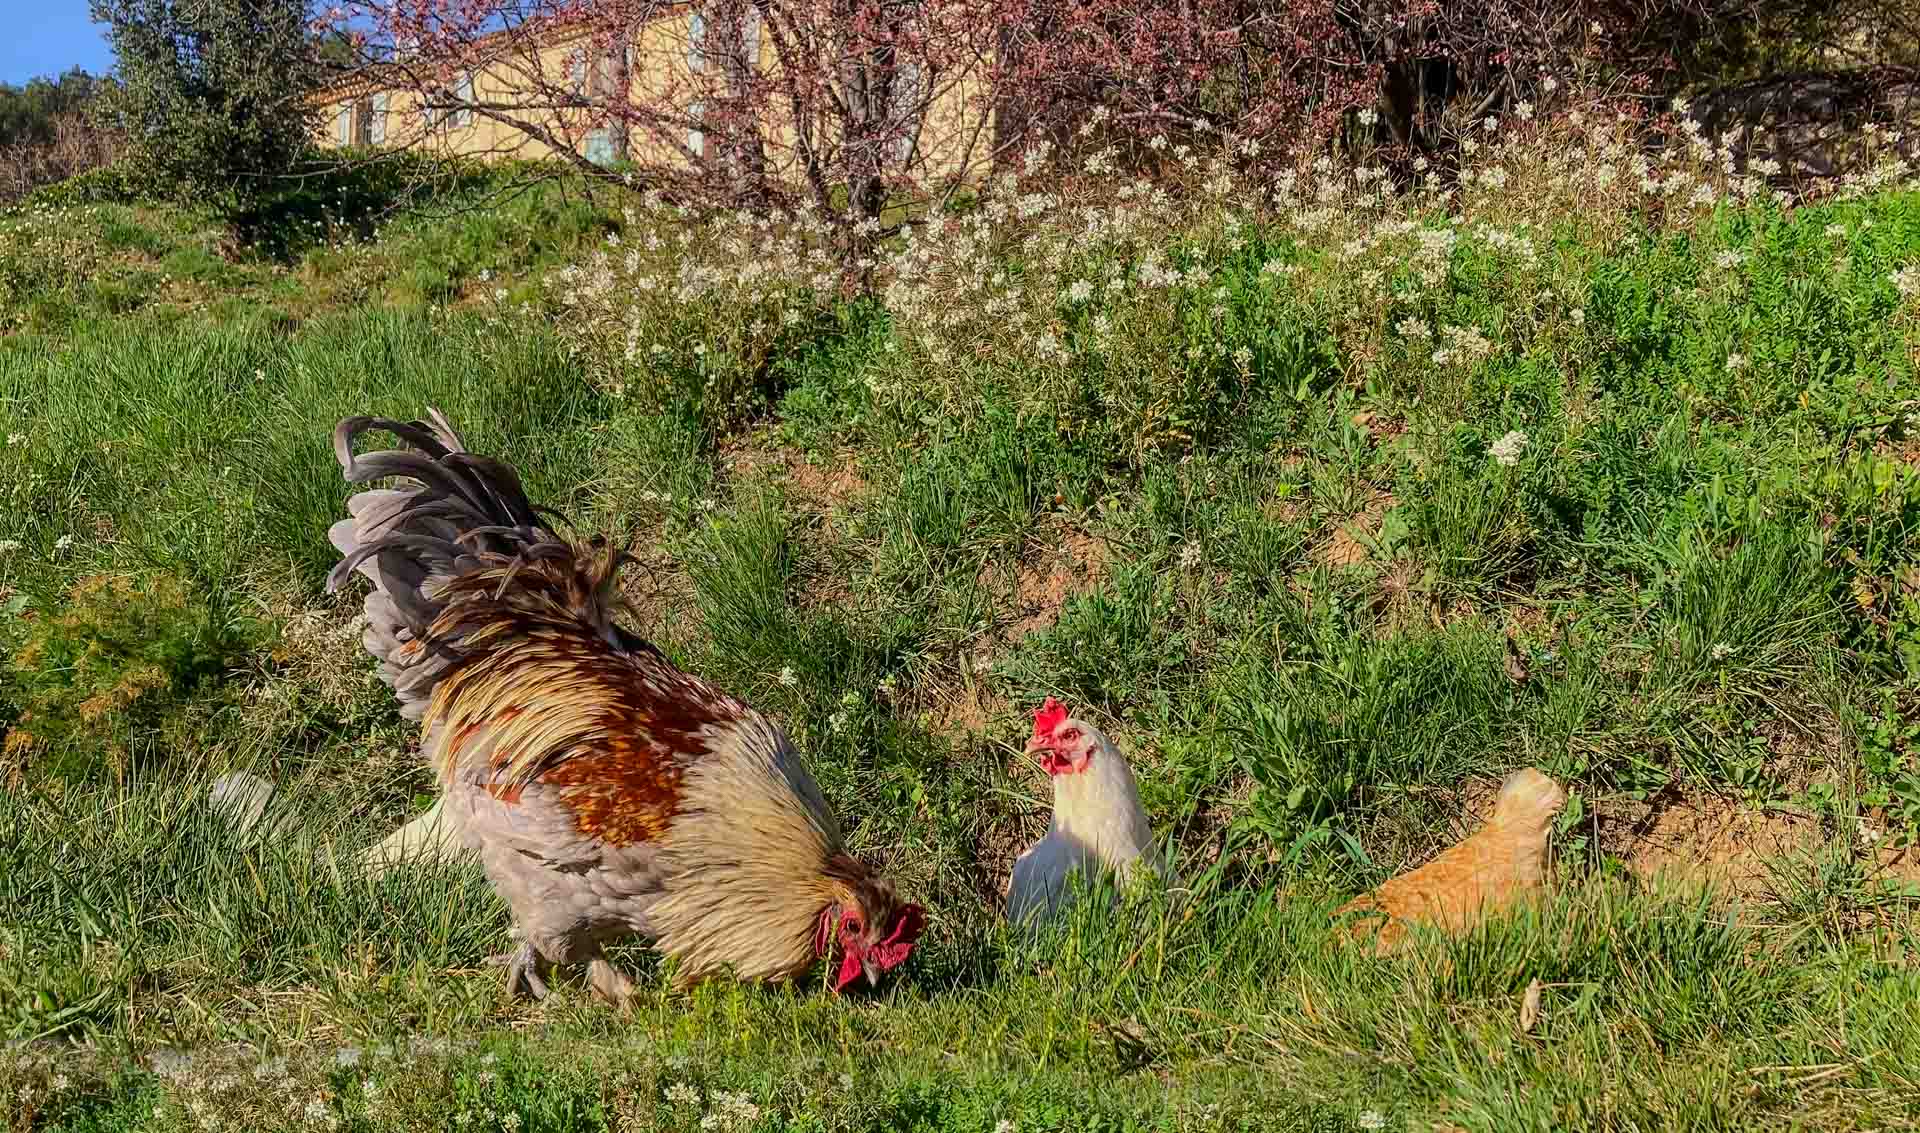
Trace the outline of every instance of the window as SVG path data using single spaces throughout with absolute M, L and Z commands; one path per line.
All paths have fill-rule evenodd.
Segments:
M 704 133 L 697 126 L 689 130 L 687 143 L 688 147 L 696 157 L 704 156 Z M 689 108 L 690 115 L 695 122 L 700 122 L 703 112 L 703 103 L 695 102 Z
M 422 107 L 422 114 L 428 127 L 460 128 L 471 125 L 474 119 L 474 113 L 470 105 L 473 100 L 473 76 L 471 72 L 463 72 L 453 85 L 433 93 L 429 100 L 432 105 Z
M 761 54 L 762 25 L 759 9 L 751 0 L 745 0 L 741 5 L 739 20 L 739 48 L 750 68 L 757 67 Z M 688 34 L 689 40 L 687 60 L 689 69 L 697 73 L 704 70 L 711 57 L 709 45 L 709 21 L 705 12 L 697 9 L 691 15 Z M 719 50 L 727 50 L 724 41 Z
M 742 25 L 742 41 L 749 68 L 756 69 L 760 61 L 761 49 L 761 17 L 758 7 L 749 1 L 745 7 L 745 12 Z
M 389 95 L 386 91 L 373 95 L 370 101 L 370 110 L 368 126 L 368 143 L 376 146 L 385 143 L 387 119 L 389 111 Z
M 454 120 L 452 124 L 457 127 L 470 126 L 475 118 L 471 105 L 474 100 L 474 75 L 470 72 L 465 72 L 454 89 L 454 98 L 461 104 L 460 108 L 454 111 Z
M 336 111 L 334 127 L 335 139 L 338 145 L 345 146 L 352 144 L 352 131 L 354 111 L 353 102 L 347 102 L 339 105 Z

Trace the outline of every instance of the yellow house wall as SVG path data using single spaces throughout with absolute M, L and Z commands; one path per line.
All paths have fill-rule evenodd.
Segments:
M 990 110 L 986 109 L 984 74 L 935 77 L 936 90 L 923 126 L 912 172 L 919 179 L 943 180 L 966 173 L 984 174 L 992 137 Z M 389 89 L 384 146 L 417 147 L 451 155 L 537 159 L 555 155 L 555 149 L 517 125 L 474 111 L 466 111 L 464 124 L 428 127 L 420 112 L 420 98 L 406 89 Z M 693 10 L 690 5 L 641 27 L 634 41 L 629 95 L 639 106 L 691 88 L 687 54 Z M 547 83 L 564 84 L 576 52 L 593 49 L 591 38 L 584 34 L 558 38 L 532 52 L 498 56 L 472 70 L 475 101 L 511 104 L 527 96 L 529 69 L 537 67 Z M 688 165 L 681 145 L 690 141 L 675 129 L 663 138 L 635 126 L 628 137 L 628 156 L 641 165 Z M 770 155 L 779 176 L 799 178 L 794 121 L 777 102 L 766 124 Z M 575 152 L 584 150 L 585 111 L 569 123 L 567 114 L 542 106 L 504 116 L 539 124 L 565 136 Z M 318 96 L 324 111 L 316 140 L 324 147 L 338 146 L 337 113 L 374 87 L 358 84 Z M 778 76 L 771 39 L 763 31 L 759 63 L 765 72 Z M 822 140 L 830 149 L 837 140 L 830 135 Z

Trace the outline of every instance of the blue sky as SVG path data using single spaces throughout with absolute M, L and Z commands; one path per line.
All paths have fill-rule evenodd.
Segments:
M 104 28 L 91 22 L 87 0 L 0 0 L 0 8 L 6 9 L 6 32 L 0 35 L 0 82 L 17 85 L 39 75 L 53 76 L 77 64 L 96 74 L 105 73 L 112 66 L 112 57 L 102 33 Z

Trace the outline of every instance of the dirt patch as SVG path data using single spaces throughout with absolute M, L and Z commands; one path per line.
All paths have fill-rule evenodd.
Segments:
M 987 592 L 1002 596 L 1011 620 L 996 637 L 996 645 L 1013 646 L 1029 634 L 1045 630 L 1057 622 L 1060 611 L 1072 596 L 1097 588 L 1108 576 L 1110 554 L 1104 541 L 1085 532 L 1047 524 L 1029 546 L 1040 551 L 1012 567 L 1011 577 L 1003 566 L 991 565 L 984 570 L 981 581 Z
M 990 696 L 977 680 L 940 698 L 929 711 L 927 717 L 929 725 L 936 731 L 957 736 L 982 736 L 991 730 L 997 717 L 1003 712 L 1003 705 L 998 698 Z
M 632 614 L 632 629 L 653 642 L 684 647 L 695 641 L 703 632 L 703 617 L 691 579 L 679 564 L 655 546 L 647 545 L 634 550 L 634 560 L 624 567 L 618 579 L 619 596 L 628 603 Z
M 1314 552 L 1319 561 L 1331 567 L 1345 567 L 1363 562 L 1370 557 L 1369 543 L 1378 536 L 1383 516 L 1398 502 L 1391 493 L 1377 490 L 1362 509 L 1338 524 L 1323 544 Z
M 1820 822 L 1811 816 L 1781 812 L 1766 812 L 1725 799 L 1696 796 L 1659 807 L 1630 802 L 1600 807 L 1602 847 L 1619 858 L 1636 877 L 1686 886 L 1709 884 L 1725 892 L 1744 897 L 1766 896 L 1775 890 L 1771 863 L 1819 845 L 1823 838 Z
M 813 463 L 800 451 L 768 446 L 749 439 L 729 442 L 720 453 L 720 464 L 726 477 L 731 483 L 762 476 L 784 485 L 795 502 L 812 511 L 825 513 L 844 508 L 857 500 L 867 491 L 868 485 L 858 472 L 852 454 L 843 453 L 823 463 Z
M 1821 850 L 1830 835 L 1819 818 L 1805 813 L 1763 810 L 1731 799 L 1708 796 L 1683 796 L 1655 803 L 1624 799 L 1589 800 L 1600 851 L 1620 861 L 1639 881 L 1685 887 L 1710 886 L 1722 894 L 1760 901 L 1780 895 L 1779 869 L 1797 856 Z M 1886 846 L 1880 817 L 1870 814 L 1860 821 L 1874 845 L 1863 838 L 1855 845 L 1865 859 L 1869 880 L 1898 887 L 1920 887 L 1920 848 Z M 1500 779 L 1470 781 L 1459 789 L 1456 803 L 1441 805 L 1443 828 L 1432 832 L 1433 850 L 1453 843 L 1481 829 L 1492 813 L 1501 783 Z M 1418 852 L 1409 868 L 1430 859 L 1432 852 Z
M 1375 445 L 1387 443 L 1407 432 L 1408 427 L 1404 419 L 1392 416 L 1383 416 L 1370 411 L 1361 411 L 1353 415 L 1351 419 L 1354 425 L 1365 430 Z

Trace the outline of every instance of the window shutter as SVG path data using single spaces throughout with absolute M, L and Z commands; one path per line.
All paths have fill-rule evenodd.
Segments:
M 705 53 L 706 20 L 703 12 L 696 8 L 691 14 L 689 26 L 687 62 L 689 70 L 698 72 L 704 69 Z
M 896 165 L 904 165 L 911 159 L 925 110 L 923 104 L 927 96 L 924 66 L 918 60 L 908 60 L 898 64 L 894 78 L 892 126 L 899 132 L 893 142 L 893 160 Z
M 760 10 L 751 0 L 747 0 L 745 12 L 742 21 L 742 40 L 749 71 L 756 70 L 760 61 L 762 24 Z
M 369 140 L 372 145 L 381 145 L 385 141 L 389 96 L 388 92 L 379 92 L 372 97 L 372 109 L 369 127 Z

